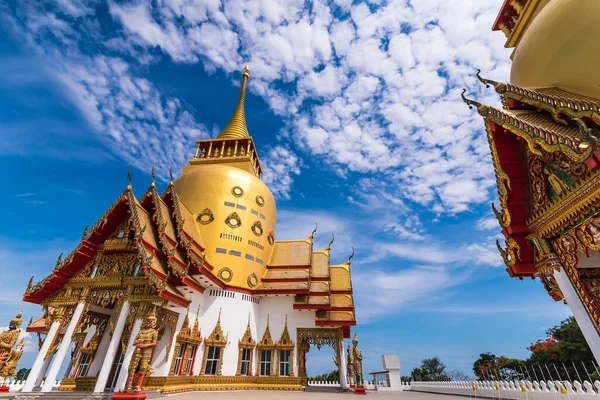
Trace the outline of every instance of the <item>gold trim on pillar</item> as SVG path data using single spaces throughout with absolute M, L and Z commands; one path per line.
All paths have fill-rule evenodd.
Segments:
M 200 374 L 204 376 L 205 371 L 208 353 L 210 347 L 220 347 L 219 364 L 217 373 L 218 377 L 222 375 L 222 371 L 223 357 L 225 348 L 228 343 L 228 338 L 224 336 L 220 322 L 221 313 L 221 309 L 220 309 L 217 323 L 210 336 L 204 339 L 205 346 Z
M 256 343 L 252 337 L 250 325 L 250 314 L 249 312 L 247 328 L 242 338 L 238 343 L 238 361 L 237 365 L 236 376 L 241 376 L 241 370 L 243 351 L 245 349 L 251 349 L 249 364 L 248 375 L 252 377 L 252 367 L 254 348 L 256 347 Z

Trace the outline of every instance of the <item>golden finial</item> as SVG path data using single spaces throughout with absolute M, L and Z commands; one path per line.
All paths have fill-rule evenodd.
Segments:
M 489 111 L 489 107 L 478 102 L 477 101 L 466 98 L 465 94 L 467 89 L 463 89 L 461 96 L 464 102 L 469 105 L 469 108 L 472 109 L 474 105 L 478 110 L 479 114 L 483 116 L 487 115 L 488 111 Z
M 86 225 L 82 234 L 82 240 L 85 240 L 87 237 L 89 233 L 89 225 Z
M 155 169 L 156 163 L 154 163 L 151 170 L 151 175 L 152 183 L 150 184 L 155 185 Z
M 267 324 L 266 325 L 268 329 L 269 325 L 270 316 L 268 313 L 267 320 Z
M 348 263 L 350 263 L 355 254 L 355 250 L 353 246 L 352 248 L 352 252 L 348 260 Z
M 221 307 L 219 310 L 218 319 L 217 323 L 220 323 L 221 313 L 221 309 L 222 311 Z
M 186 309 L 186 314 L 182 325 L 182 329 L 186 329 L 189 328 L 189 306 L 187 311 Z
M 56 270 L 60 268 L 61 266 L 62 261 L 62 257 L 63 253 L 59 254 L 59 255 L 55 265 L 54 270 Z
M 30 326 L 33 322 L 33 316 L 31 316 L 29 321 L 28 326 Z
M 219 135 L 217 139 L 241 139 L 250 137 L 247 129 L 244 108 L 247 82 L 249 77 L 249 67 L 247 64 L 243 70 L 239 100 L 235 110 L 228 124 Z
M 174 166 L 170 165 L 169 170 L 170 182 L 174 181 L 173 180 L 173 174 L 172 167 Z
M 332 238 L 328 245 L 328 249 L 330 249 L 332 244 L 334 243 L 334 234 L 332 234 Z
M 32 284 L 34 277 L 35 276 L 32 276 L 29 281 L 27 287 L 26 292 L 29 292 L 31 289 L 33 285 Z
M 247 326 L 249 327 L 250 325 L 250 318 L 251 314 L 249 311 L 248 320 Z
M 497 92 L 501 94 L 505 93 L 507 88 L 506 84 L 498 82 L 488 79 L 484 78 L 480 75 L 481 71 L 482 70 L 478 69 L 476 75 L 477 79 L 486 85 L 487 88 L 489 88 L 491 84 L 495 88 Z
M 310 236 L 312 238 L 314 238 L 314 236 L 318 229 L 318 223 L 315 223 L 315 227 Z
M 128 167 L 127 173 L 128 185 L 129 186 L 133 185 L 132 184 L 131 169 L 134 163 L 135 162 L 131 162 Z

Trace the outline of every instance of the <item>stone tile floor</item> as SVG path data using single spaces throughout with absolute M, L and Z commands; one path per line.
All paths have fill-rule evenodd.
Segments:
M 235 392 L 195 392 L 175 394 L 166 397 L 167 400 L 197 400 L 201 399 L 216 400 L 242 399 L 245 400 L 301 400 L 305 399 L 316 400 L 339 400 L 343 399 L 348 400 L 365 398 L 353 395 L 352 393 L 320 392 L 316 391 L 306 392 L 264 391 L 237 391 Z M 448 395 L 434 394 L 407 391 L 403 392 L 384 392 L 368 391 L 366 397 L 376 397 L 377 399 L 388 400 L 465 400 L 465 397 Z

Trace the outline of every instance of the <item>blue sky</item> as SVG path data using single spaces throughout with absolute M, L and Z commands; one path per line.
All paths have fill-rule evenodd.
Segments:
M 3 280 L 0 295 L 0 320 L 5 324 L 24 306 L 26 319 L 40 316 L 40 308 L 19 302 L 31 274 L 40 279 L 52 269 L 58 254 L 71 252 L 86 225 L 93 223 L 125 188 L 127 165 L 134 160 L 133 187 L 141 195 L 150 183 L 149 169 L 156 162 L 160 188 L 165 185 L 171 163 L 176 173 L 193 154 L 195 139 L 214 136 L 227 123 L 236 102 L 242 65 L 250 61 L 251 75 L 246 107 L 246 120 L 266 170 L 264 178 L 278 199 L 278 239 L 305 237 L 319 223 L 316 248 L 326 246 L 334 232 L 333 260 L 342 263 L 356 247 L 353 272 L 359 336 L 365 359 L 365 372 L 381 369 L 381 353 L 400 353 L 404 374 L 426 357 L 439 356 L 449 368 L 468 372 L 479 353 L 488 351 L 511 357 L 527 357 L 526 346 L 570 314 L 567 306 L 552 302 L 539 281 L 509 279 L 494 244 L 500 230 L 488 206 L 496 197 L 491 161 L 481 119 L 460 101 L 460 88 L 469 87 L 473 96 L 495 105 L 499 102 L 492 92 L 477 84 L 473 72 L 480 67 L 487 77 L 507 81 L 510 65 L 502 33 L 489 32 L 501 0 L 329 2 L 267 1 L 167 0 L 157 3 L 59 0 L 39 2 L 22 0 L 0 4 L 0 167 L 3 186 L 0 201 L 4 216 L 0 229 L 0 262 Z M 333 368 L 329 352 L 310 352 L 308 372 L 316 374 Z M 34 351 L 24 353 L 22 366 L 32 362 Z

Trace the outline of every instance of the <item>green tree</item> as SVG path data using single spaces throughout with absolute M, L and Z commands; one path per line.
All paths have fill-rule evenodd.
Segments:
M 494 376 L 497 374 L 496 369 L 497 371 L 496 357 L 494 354 L 487 352 L 489 353 L 481 353 L 479 359 L 476 360 L 473 365 L 473 371 L 479 380 L 491 380 L 498 379 Z
M 339 370 L 336 369 L 326 373 L 309 378 L 310 380 L 317 381 L 328 381 L 339 382 Z
M 16 375 L 16 380 L 21 381 L 22 381 L 26 380 L 30 372 L 30 369 L 28 368 L 20 368 Z
M 432 358 L 422 360 L 420 367 L 415 367 L 411 372 L 411 376 L 412 380 L 417 381 L 435 381 L 446 380 L 450 379 L 445 375 L 445 366 L 437 356 Z
M 589 365 L 594 358 L 592 353 L 574 317 L 569 317 L 558 325 L 546 330 L 547 338 L 538 340 L 527 348 L 531 351 L 531 355 L 527 362 L 528 365 L 536 365 L 545 364 L 549 365 L 552 373 L 558 370 L 562 380 L 566 379 L 568 374 L 572 379 L 577 376 L 573 364 L 580 365 L 583 363 Z

